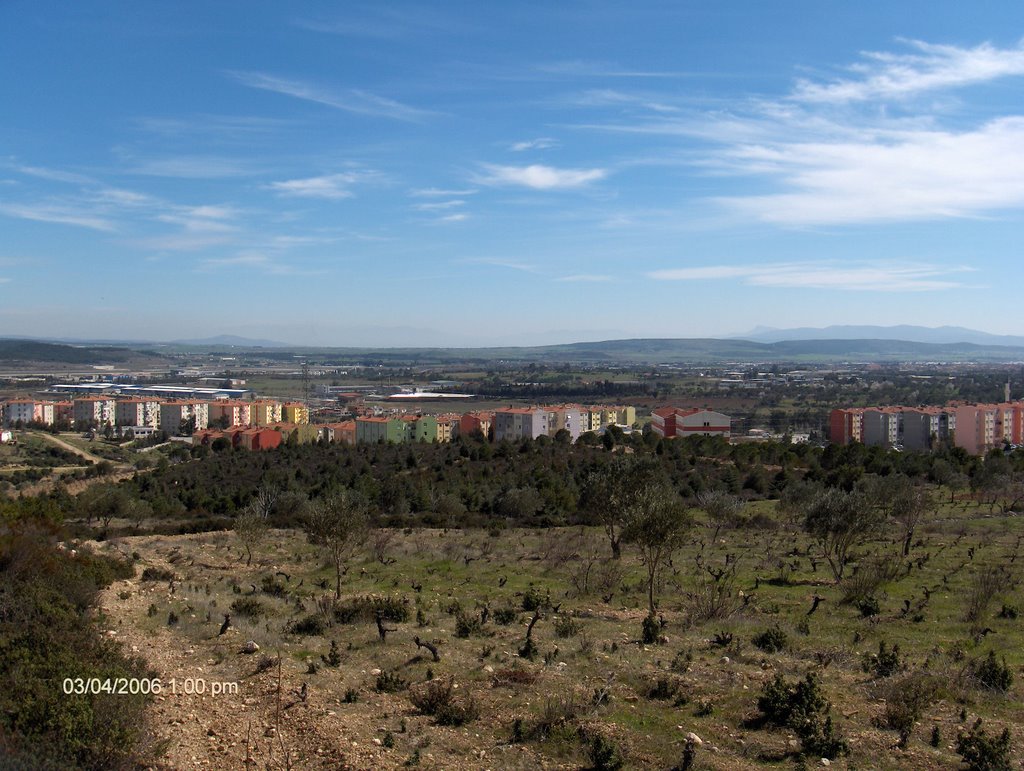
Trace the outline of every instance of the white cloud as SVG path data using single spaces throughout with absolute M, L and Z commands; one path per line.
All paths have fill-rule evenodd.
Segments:
M 456 213 L 440 217 L 438 221 L 444 223 L 450 223 L 459 222 L 467 220 L 469 215 L 465 213 Z
M 0 212 L 11 217 L 36 221 L 71 225 L 104 232 L 113 232 L 117 230 L 115 224 L 105 217 L 90 210 L 66 204 L 26 204 L 0 203 Z
M 457 261 L 463 264 L 473 264 L 486 265 L 505 268 L 524 272 L 533 273 L 539 272 L 535 265 L 502 258 L 494 258 L 482 257 L 480 258 L 468 258 Z
M 536 150 L 549 149 L 557 146 L 557 141 L 551 138 L 542 137 L 536 139 L 518 142 L 512 144 L 509 149 L 514 152 L 521 152 L 531 150 Z
M 680 281 L 738 279 L 746 285 L 779 288 L 797 288 L 884 292 L 916 292 L 941 290 L 966 286 L 961 282 L 950 279 L 949 275 L 972 270 L 963 266 L 943 267 L 913 263 L 900 264 L 886 263 L 833 264 L 817 262 L 793 262 L 746 266 L 728 265 L 716 265 L 660 270 L 646 273 L 650 279 Z
M 915 220 L 973 216 L 994 210 L 1024 206 L 1024 116 L 993 120 L 977 129 L 958 133 L 945 131 L 913 131 L 871 141 L 799 141 L 761 145 L 742 145 L 723 152 L 721 159 L 732 168 L 775 176 L 787 190 L 763 195 L 726 197 L 719 199 L 740 212 L 766 222 L 787 225 L 812 225 Z
M 467 189 L 457 190 L 433 188 L 428 188 L 424 189 L 419 189 L 411 190 L 409 194 L 414 197 L 455 197 L 472 195 L 478 192 L 476 189 Z
M 554 279 L 557 281 L 564 282 L 591 282 L 596 283 L 613 281 L 612 277 L 608 275 L 596 274 L 575 274 Z
M 606 177 L 608 172 L 602 168 L 588 169 L 562 169 L 535 164 L 527 166 L 513 166 L 485 165 L 488 174 L 478 179 L 481 184 L 500 185 L 517 185 L 539 190 L 568 189 L 583 186 Z
M 970 48 L 930 44 L 919 41 L 906 41 L 918 52 L 913 54 L 897 54 L 882 52 L 865 52 L 866 62 L 849 67 L 858 78 L 836 80 L 822 85 L 805 79 L 799 81 L 792 95 L 797 101 L 823 103 L 842 103 L 880 99 L 899 99 L 928 91 L 965 86 L 1014 75 L 1024 75 L 1024 47 L 1000 49 L 986 43 Z
M 420 211 L 436 211 L 449 209 L 463 206 L 466 201 L 459 199 L 453 200 L 421 203 L 413 205 L 413 209 Z
M 353 184 L 365 178 L 365 174 L 353 172 L 347 172 L 314 177 L 283 181 L 271 183 L 268 188 L 286 196 L 332 199 L 348 198 L 354 195 L 348 188 Z
M 403 104 L 397 101 L 362 90 L 352 89 L 336 92 L 308 83 L 257 72 L 230 71 L 228 75 L 243 85 L 256 89 L 265 90 L 320 104 L 355 114 L 383 117 L 412 122 L 421 120 L 432 113 Z

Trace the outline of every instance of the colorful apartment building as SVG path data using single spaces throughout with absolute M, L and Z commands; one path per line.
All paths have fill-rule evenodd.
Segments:
M 335 442 L 347 444 L 355 444 L 356 440 L 356 421 L 345 421 L 339 423 L 323 424 L 319 425 L 321 438 L 329 442 Z
M 849 408 L 847 409 L 835 409 L 831 411 L 829 425 L 829 438 L 832 443 L 846 445 L 852 442 L 863 442 L 863 408 Z
M 309 407 L 303 403 L 297 402 L 289 402 L 282 405 L 282 421 L 286 423 L 299 424 L 309 424 Z
M 574 441 L 578 439 L 582 431 L 582 409 L 564 406 L 558 407 L 546 408 L 548 436 L 554 436 L 559 430 L 566 430 Z
M 436 416 L 437 428 L 436 441 L 443 443 L 449 442 L 458 437 L 459 433 L 461 415 L 452 413 L 451 413 Z
M 282 407 L 281 403 L 276 401 L 263 399 L 250 402 L 251 414 L 250 424 L 257 426 L 265 426 L 282 422 Z
M 243 400 L 219 400 L 211 403 L 209 407 L 209 420 L 211 426 L 218 426 L 226 428 L 233 427 L 246 427 L 253 424 L 251 403 Z
M 475 412 L 463 414 L 460 419 L 458 433 L 462 436 L 469 436 L 478 431 L 484 438 L 489 438 L 491 434 L 494 414 L 489 412 Z
M 731 432 L 731 418 L 719 412 L 697 408 L 663 407 L 652 411 L 652 430 L 658 435 L 664 438 L 669 438 L 698 435 L 707 436 L 722 436 L 729 439 Z
M 355 419 L 356 429 L 356 442 L 361 443 L 389 442 L 398 443 L 406 442 L 406 434 L 407 428 L 404 422 L 396 418 L 380 417 L 360 417 Z

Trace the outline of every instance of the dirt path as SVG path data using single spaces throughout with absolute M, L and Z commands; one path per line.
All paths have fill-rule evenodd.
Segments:
M 40 431 L 32 434 L 38 436 L 58 446 L 67 451 L 86 459 L 95 464 L 104 461 L 105 459 L 81 449 L 69 443 L 57 436 L 49 433 Z

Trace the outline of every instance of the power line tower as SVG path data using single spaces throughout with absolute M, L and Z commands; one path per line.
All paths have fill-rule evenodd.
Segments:
M 301 367 L 301 375 L 302 383 L 303 399 L 308 408 L 311 400 L 312 391 L 310 375 L 309 370 L 309 366 L 307 361 L 303 361 Z

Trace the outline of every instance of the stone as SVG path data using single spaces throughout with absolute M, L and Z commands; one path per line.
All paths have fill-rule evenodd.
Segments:
M 241 650 L 242 653 L 249 654 L 254 654 L 260 650 L 260 646 L 253 640 L 250 640 L 246 642 Z
M 703 741 L 696 733 L 692 732 L 687 732 L 686 737 L 687 741 L 691 742 L 697 746 L 703 745 Z
M 720 663 L 725 664 L 729 664 L 731 659 L 727 656 L 722 656 L 720 660 Z

